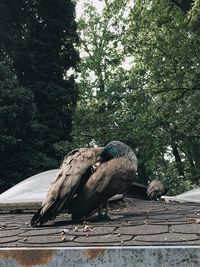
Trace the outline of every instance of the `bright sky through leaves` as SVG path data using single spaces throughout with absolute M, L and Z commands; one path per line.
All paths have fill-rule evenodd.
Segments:
M 91 3 L 96 9 L 99 14 L 102 14 L 103 10 L 105 6 L 105 2 L 100 0 L 78 0 L 76 6 L 76 17 L 78 21 L 84 13 L 84 4 L 87 3 Z M 127 57 L 123 63 L 120 65 L 126 70 L 130 70 L 133 64 L 133 57 Z M 84 57 L 85 52 L 84 51 L 80 51 L 80 56 L 83 57 Z M 132 6 L 131 2 L 130 1 L 129 5 Z
M 76 13 L 77 19 L 79 19 L 83 13 L 84 11 L 84 4 L 87 3 L 91 3 L 96 7 L 97 11 L 101 14 L 105 5 L 104 2 L 105 1 L 93 0 L 78 0 L 76 6 Z

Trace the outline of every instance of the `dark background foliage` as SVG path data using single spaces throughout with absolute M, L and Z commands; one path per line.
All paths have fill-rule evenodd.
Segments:
M 0 71 L 1 79 L 1 104 L 0 121 L 2 130 L 0 134 L 1 142 L 0 159 L 0 191 L 4 190 L 12 185 L 28 176 L 44 170 L 57 167 L 62 158 L 61 153 L 55 151 L 54 145 L 62 141 L 70 140 L 72 117 L 76 104 L 77 94 L 77 90 L 73 76 L 68 77 L 67 72 L 70 68 L 75 68 L 79 58 L 78 53 L 75 48 L 78 41 L 76 30 L 75 13 L 75 5 L 70 1 L 61 0 L 57 1 L 49 0 L 40 1 L 34 0 L 28 1 L 22 0 L 1 1 L 0 6 L 2 15 L 0 21 L 1 26 L 0 31 L 1 67 Z

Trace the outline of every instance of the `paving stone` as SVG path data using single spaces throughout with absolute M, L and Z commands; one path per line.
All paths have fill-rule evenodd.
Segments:
M 103 235 L 96 237 L 98 236 L 90 236 L 90 235 L 83 237 L 84 236 L 78 237 L 74 240 L 74 242 L 79 243 L 98 244 L 103 243 L 107 243 L 109 245 L 111 243 L 120 243 L 122 241 L 131 240 L 132 238 L 132 236 L 121 235 L 115 234 L 111 234 L 107 235 Z
M 199 240 L 199 239 L 198 235 L 194 234 L 189 234 L 171 233 L 163 233 L 165 234 L 149 235 L 139 235 L 135 237 L 135 240 L 138 241 L 150 242 L 159 243 L 177 242 L 181 242 L 183 243 L 188 241 Z
M 189 207 L 187 208 L 178 208 L 180 209 L 176 210 L 177 212 L 185 215 L 190 214 L 198 213 L 197 209 L 194 207 L 193 208 Z
M 171 228 L 172 232 L 181 233 L 189 233 L 200 234 L 200 224 L 190 224 L 192 223 L 185 225 L 173 225 Z
M 12 245 L 12 243 L 16 242 L 20 239 L 19 238 L 18 236 L 11 236 L 13 237 L 8 237 L 0 238 L 0 248 L 3 247 L 4 244 L 10 244 L 11 247 Z
M 161 221 L 166 220 L 173 220 L 173 219 L 175 220 L 183 218 L 184 217 L 180 214 L 170 214 L 166 213 L 168 214 L 161 213 L 163 214 L 156 215 L 152 215 L 148 217 L 148 219 L 157 220 L 163 220 Z
M 191 213 L 185 214 L 186 217 L 190 219 L 191 218 L 193 218 L 200 219 L 200 214 L 195 212 Z
M 134 214 L 129 214 L 129 216 L 126 216 L 126 215 L 122 218 L 119 220 L 123 222 L 124 221 L 126 221 L 129 220 L 127 221 L 131 220 L 139 224 L 140 224 L 147 220 L 147 216 L 134 216 Z
M 183 225 L 191 223 L 186 219 L 184 218 L 180 218 L 177 220 L 168 220 L 164 221 L 160 220 L 147 220 L 146 224 L 147 222 L 147 224 L 158 225 Z
M 123 226 L 121 227 L 126 226 L 137 226 L 142 225 L 147 221 L 145 220 L 138 221 L 130 220 L 125 220 L 123 221 L 122 222 L 120 226 L 118 223 L 117 227 L 120 227 Z
M 11 242 L 11 241 L 3 243 L 0 244 L 0 251 L 1 249 L 2 248 L 11 248 L 9 247 L 15 248 L 19 246 L 18 239 L 15 241 Z M 2 267 L 4 267 L 3 265 Z
M 16 236 L 21 233 L 20 229 L 15 230 L 17 229 L 12 230 L 8 229 L 4 231 L 1 231 L 0 229 L 0 244 L 2 239 L 2 238 L 7 237 Z
M 58 234 L 62 231 L 58 229 L 59 228 L 53 229 L 39 229 L 39 230 L 36 228 L 34 228 L 34 229 L 22 232 L 19 236 L 42 236 L 47 235 Z
M 86 236 L 88 234 L 94 236 L 107 235 L 113 232 L 116 228 L 117 227 L 105 226 L 104 227 L 100 226 L 96 227 L 95 225 L 80 225 L 82 226 L 78 226 L 73 229 L 68 231 L 69 236 L 70 235 L 81 236 Z
M 195 220 L 200 218 L 200 210 L 199 205 L 175 203 L 168 203 L 152 201 L 137 200 L 129 198 L 125 198 L 125 203 L 112 205 L 111 210 L 111 220 L 100 221 L 94 220 L 77 224 L 71 222 L 70 218 L 67 214 L 63 213 L 58 216 L 54 222 L 50 222 L 43 226 L 32 228 L 29 224 L 33 214 L 0 214 L 0 247 L 52 247 L 87 246 L 113 246 L 120 245 L 124 246 L 153 245 L 200 245 L 200 224 L 196 224 Z M 74 227 L 78 226 L 78 230 Z
M 20 228 L 16 225 L 10 226 L 11 225 L 6 225 L 6 227 L 5 228 L 1 228 L 0 226 L 0 233 L 4 231 L 17 230 Z
M 120 227 L 115 231 L 118 233 L 129 235 L 146 235 L 157 234 L 164 233 L 168 232 L 168 228 L 167 226 L 155 225 L 140 225 L 138 226 L 134 226 Z
M 35 236 L 28 236 L 27 234 L 27 237 L 24 237 L 19 240 L 19 242 L 25 244 L 23 245 L 30 244 L 38 244 L 36 245 L 45 244 L 50 244 L 54 243 L 62 245 L 63 243 L 73 241 L 72 236 L 51 235 L 39 236 L 41 237 Z
M 60 242 L 54 242 L 48 243 L 50 242 L 46 243 L 47 242 L 41 243 L 28 243 L 18 242 L 15 246 L 19 248 L 21 247 L 22 248 L 26 247 L 31 248 L 40 248 L 55 247 L 55 248 L 60 247 L 77 247 L 82 245 L 80 244 L 81 245 L 77 245 L 77 243 L 67 241 L 64 241 Z M 15 244 L 14 242 L 13 244 Z

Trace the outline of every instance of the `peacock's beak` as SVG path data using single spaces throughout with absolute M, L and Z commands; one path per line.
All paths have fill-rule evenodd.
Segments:
M 100 165 L 101 163 L 99 161 L 97 162 L 96 163 L 92 165 L 91 169 L 92 173 L 94 173 Z

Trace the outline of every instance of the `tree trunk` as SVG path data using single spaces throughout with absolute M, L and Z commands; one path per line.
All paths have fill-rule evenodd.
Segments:
M 182 11 L 187 12 L 191 9 L 193 2 L 193 0 L 171 0 L 174 4 L 178 6 Z
M 181 157 L 180 157 L 177 144 L 173 143 L 172 146 L 172 151 L 176 161 L 176 165 L 179 176 L 181 176 L 185 177 L 183 164 L 181 160 Z
M 195 140 L 192 144 L 192 156 L 195 168 L 195 175 L 194 179 L 197 183 L 199 181 L 200 177 L 200 146 L 199 142 L 195 142 Z

